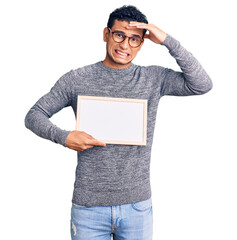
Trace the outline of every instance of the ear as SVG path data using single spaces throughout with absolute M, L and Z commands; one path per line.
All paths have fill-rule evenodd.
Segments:
M 109 33 L 109 31 L 107 27 L 105 27 L 103 33 L 103 41 L 106 42 L 108 41 Z

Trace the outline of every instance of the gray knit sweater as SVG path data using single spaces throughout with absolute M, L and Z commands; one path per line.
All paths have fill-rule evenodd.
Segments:
M 41 137 L 42 137 L 65 146 L 66 139 L 70 131 L 63 130 L 53 124 L 49 119 L 54 114 L 63 108 L 68 106 L 72 107 L 76 117 L 77 101 L 77 95 L 101 96 L 106 97 L 148 99 L 147 120 L 147 146 L 130 145 L 108 144 L 104 147 L 98 146 L 77 153 L 78 159 L 72 202 L 82 205 L 89 206 L 108 206 L 132 203 L 148 199 L 151 195 L 150 178 L 150 165 L 151 151 L 158 104 L 161 97 L 165 95 L 185 96 L 190 95 L 204 94 L 212 88 L 212 82 L 200 63 L 174 38 L 168 34 L 165 40 L 162 44 L 168 48 L 169 52 L 176 60 L 182 71 L 177 71 L 159 66 L 139 66 L 132 63 L 128 68 L 122 69 L 115 69 L 107 67 L 100 62 L 76 69 L 70 71 L 61 77 L 47 94 L 40 98 L 29 111 L 25 119 L 25 126 Z

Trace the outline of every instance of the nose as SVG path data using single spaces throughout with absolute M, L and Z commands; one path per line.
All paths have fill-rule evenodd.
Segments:
M 120 43 L 120 47 L 125 50 L 126 49 L 129 47 L 129 41 L 128 43 L 129 39 L 127 36 L 124 41 Z

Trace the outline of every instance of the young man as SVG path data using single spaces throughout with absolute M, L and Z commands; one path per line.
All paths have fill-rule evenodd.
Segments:
M 133 6 L 124 6 L 111 13 L 107 26 L 104 30 L 104 40 L 106 44 L 106 56 L 104 60 L 91 65 L 72 70 L 61 77 L 56 83 L 49 93 L 44 96 L 31 108 L 26 117 L 25 122 L 26 126 L 39 136 L 60 144 L 78 152 L 78 162 L 72 202 L 71 217 L 71 238 L 77 240 L 98 239 L 109 239 L 112 234 L 114 239 L 145 240 L 152 239 L 152 205 L 150 183 L 150 157 L 157 109 L 160 98 L 165 95 L 183 96 L 207 93 L 212 87 L 212 83 L 209 77 L 198 61 L 184 48 L 180 44 L 177 40 L 154 25 L 149 24 L 145 16 Z M 64 131 L 50 122 L 49 118 L 64 107 L 71 106 L 76 114 L 77 102 L 77 95 L 84 95 L 123 98 L 148 99 L 147 128 L 147 146 L 106 144 L 81 131 Z M 160 44 L 168 48 L 169 52 L 176 60 L 183 72 L 179 72 L 160 66 L 138 66 L 131 63 L 144 43 L 145 38 L 150 40 L 156 44 Z

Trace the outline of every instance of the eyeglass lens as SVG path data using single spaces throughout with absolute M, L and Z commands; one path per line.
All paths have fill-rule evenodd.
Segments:
M 119 43 L 123 42 L 126 38 L 126 35 L 122 33 L 113 32 L 112 34 L 114 41 L 118 42 Z M 133 36 L 134 37 L 128 37 L 129 39 L 129 43 L 131 47 L 138 47 L 141 43 L 141 38 Z

